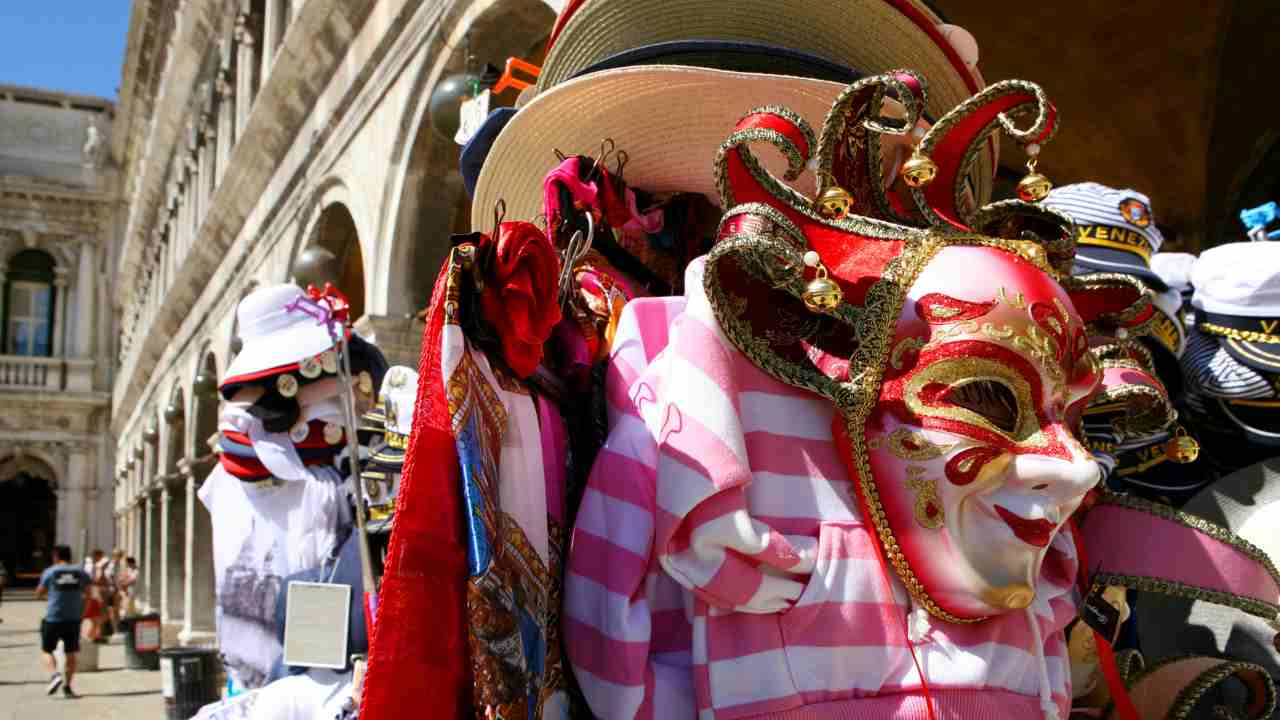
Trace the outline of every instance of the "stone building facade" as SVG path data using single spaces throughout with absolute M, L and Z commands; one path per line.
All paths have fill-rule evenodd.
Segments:
M 0 85 L 0 560 L 12 576 L 37 575 L 48 562 L 53 544 L 68 544 L 77 555 L 93 548 L 109 549 L 113 540 L 111 471 L 115 451 L 108 434 L 112 360 L 116 333 L 109 300 L 116 263 L 120 212 L 118 174 L 107 149 L 115 106 L 105 99 Z
M 208 443 L 217 423 L 216 379 L 237 351 L 235 305 L 254 287 L 294 279 L 307 248 L 319 246 L 333 253 L 332 277 L 351 300 L 358 331 L 379 345 L 393 363 L 416 365 L 421 326 L 413 316 L 425 305 L 452 231 L 469 228 L 469 205 L 457 167 L 459 146 L 439 132 L 429 107 L 440 80 L 489 63 L 501 67 L 509 56 L 540 58 L 558 3 L 535 0 L 135 0 L 112 144 L 121 159 L 126 207 L 114 305 L 120 315 L 121 335 L 109 420 L 115 439 L 116 534 L 143 565 L 142 598 L 161 613 L 167 630 L 185 643 L 201 643 L 211 638 L 213 586 L 209 517 L 195 495 L 213 460 Z

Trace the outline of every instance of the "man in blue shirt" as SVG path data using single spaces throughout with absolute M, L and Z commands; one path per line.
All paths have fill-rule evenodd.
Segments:
M 86 597 L 92 584 L 91 578 L 80 566 L 71 564 L 71 549 L 64 544 L 54 547 L 55 564 L 45 569 L 39 581 L 36 592 L 37 598 L 48 598 L 45 618 L 41 625 L 42 659 L 45 668 L 52 673 L 46 694 L 51 695 L 61 687 L 65 698 L 77 697 L 71 688 L 80 642 L 80 630 Z M 63 644 L 65 657 L 65 677 L 57 672 L 56 660 L 52 655 L 60 640 Z

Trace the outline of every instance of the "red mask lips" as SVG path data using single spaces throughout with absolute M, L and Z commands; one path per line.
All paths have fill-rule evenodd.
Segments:
M 999 516 L 1010 528 L 1017 538 L 1030 545 L 1037 547 L 1046 547 L 1051 541 L 1056 525 L 1046 519 L 1031 520 L 1019 516 L 999 505 L 995 505 L 994 507 Z

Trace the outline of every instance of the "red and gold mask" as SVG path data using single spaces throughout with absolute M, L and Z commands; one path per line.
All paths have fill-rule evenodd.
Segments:
M 961 618 L 980 617 L 1027 606 L 1033 598 L 1041 564 L 1053 537 L 1100 477 L 1099 467 L 1077 437 L 1082 411 L 1099 382 L 1099 372 L 1085 337 L 1085 329 L 1066 292 L 1045 271 L 1001 249 L 989 247 L 945 247 L 925 267 L 908 292 L 897 323 L 878 401 L 865 427 L 865 445 L 878 499 L 903 555 L 941 610 Z
M 1037 86 L 1019 81 L 998 82 L 942 118 L 920 141 L 914 167 L 931 166 L 926 183 L 912 182 L 913 209 L 883 189 L 880 134 L 908 134 L 924 101 L 924 83 L 911 72 L 898 71 L 856 82 L 839 97 L 817 141 L 802 121 L 784 110 L 763 109 L 746 117 L 722 149 L 718 174 L 726 213 L 704 277 L 708 298 L 725 335 L 754 363 L 784 382 L 822 394 L 838 408 L 832 436 L 843 451 L 862 515 L 874 529 L 881 551 L 915 599 L 938 618 L 966 623 L 1031 604 L 1050 542 L 1101 475 L 1078 435 L 1081 414 L 1100 381 L 1099 366 L 1087 340 L 1086 322 L 1135 298 L 1094 298 L 1064 287 L 1074 253 L 1069 220 L 1041 207 L 1014 200 L 974 207 L 964 179 L 982 146 L 999 129 L 1036 150 L 1051 137 L 1057 114 Z M 813 199 L 800 195 L 765 171 L 746 145 L 765 139 L 784 153 L 796 175 L 813 150 L 821 183 Z M 877 114 L 887 93 L 908 109 L 905 119 Z M 849 214 L 830 212 L 840 191 L 848 194 Z M 1031 118 L 1028 129 L 1015 128 L 1012 117 Z

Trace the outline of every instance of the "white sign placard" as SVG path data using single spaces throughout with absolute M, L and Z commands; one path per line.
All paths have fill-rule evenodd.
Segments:
M 171 658 L 162 656 L 159 661 L 162 684 L 162 697 L 167 698 L 174 698 L 176 693 L 173 678 L 173 661 Z
M 284 664 L 293 666 L 344 669 L 347 663 L 347 653 L 351 589 L 350 585 L 301 582 L 289 582 L 284 639 Z
M 466 145 L 479 131 L 489 114 L 490 102 L 490 91 L 486 89 L 473 98 L 462 103 L 460 111 L 460 125 L 454 139 L 458 145 Z

